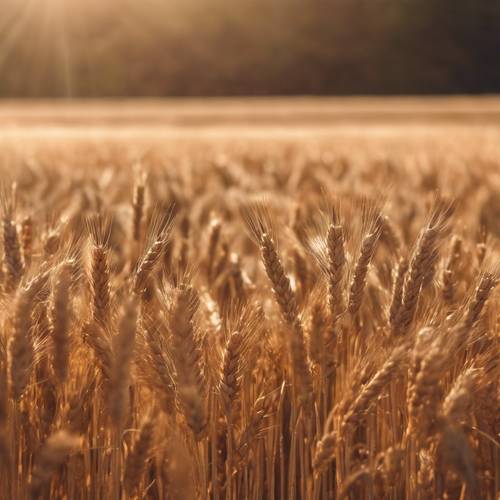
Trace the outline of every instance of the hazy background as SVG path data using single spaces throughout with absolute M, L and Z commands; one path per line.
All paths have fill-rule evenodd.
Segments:
M 69 97 L 274 95 L 494 93 L 500 91 L 500 1 L 491 0 L 94 0 L 0 0 L 0 97 Z

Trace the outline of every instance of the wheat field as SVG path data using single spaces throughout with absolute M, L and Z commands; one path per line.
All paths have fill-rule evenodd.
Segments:
M 0 499 L 6 499 L 300 499 L 497 499 L 500 491 L 500 286 L 500 131 L 491 120 L 467 115 L 467 110 L 445 109 L 446 115 L 405 118 L 366 119 L 366 115 L 332 116 L 282 128 L 287 118 L 240 128 L 226 117 L 217 129 L 196 125 L 165 130 L 157 124 L 133 126 L 133 112 L 124 126 L 119 117 L 96 127 L 70 118 L 26 117 L 25 109 L 2 109 L 12 122 L 0 134 L 2 245 L 0 359 Z

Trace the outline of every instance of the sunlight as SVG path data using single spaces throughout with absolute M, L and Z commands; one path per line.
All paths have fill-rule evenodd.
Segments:
M 56 86 L 61 89 L 64 95 L 70 97 L 72 93 L 72 70 L 71 65 L 72 57 L 71 48 L 67 34 L 68 25 L 67 12 L 68 4 L 63 0 L 29 0 L 25 2 L 9 2 L 6 6 L 3 26 L 1 26 L 2 37 L 0 43 L 0 70 L 17 55 L 14 51 L 22 47 L 23 60 L 19 64 L 25 65 L 26 77 L 29 86 L 36 92 L 46 77 L 50 76 L 54 81 Z

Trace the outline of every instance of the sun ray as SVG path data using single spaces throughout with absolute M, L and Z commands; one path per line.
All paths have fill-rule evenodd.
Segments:
M 11 55 L 11 51 L 15 48 L 19 38 L 23 35 L 26 29 L 26 26 L 30 21 L 32 17 L 32 10 L 36 3 L 36 0 L 28 0 L 27 2 L 20 6 L 20 10 L 17 16 L 19 18 L 11 23 L 10 21 L 7 35 L 2 35 L 2 40 L 0 43 L 0 70 L 8 57 Z M 16 19 L 16 11 L 14 10 L 12 18 Z

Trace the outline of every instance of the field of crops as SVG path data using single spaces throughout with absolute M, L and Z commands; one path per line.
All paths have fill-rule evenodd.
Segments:
M 0 498 L 137 499 L 400 499 L 499 499 L 500 478 L 500 243 L 500 101 L 487 98 L 436 100 L 326 100 L 159 103 L 4 103 L 0 108 L 0 147 L 2 243 L 0 334 Z

